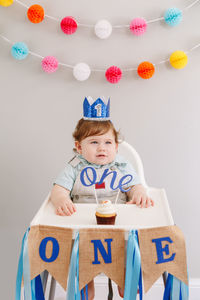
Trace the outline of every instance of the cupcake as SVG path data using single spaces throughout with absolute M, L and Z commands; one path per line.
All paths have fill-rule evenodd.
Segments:
M 114 207 L 110 200 L 107 200 L 103 201 L 97 206 L 95 216 L 96 214 L 97 224 L 102 225 L 100 224 L 109 225 L 113 225 L 115 224 L 115 220 L 116 216 L 117 215 Z

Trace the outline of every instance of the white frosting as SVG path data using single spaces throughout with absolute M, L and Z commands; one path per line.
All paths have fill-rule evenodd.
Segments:
M 103 201 L 99 204 L 98 205 L 96 209 L 96 212 L 103 215 L 113 214 L 117 212 L 116 211 L 113 204 L 112 204 L 110 200 L 106 200 L 104 201 Z

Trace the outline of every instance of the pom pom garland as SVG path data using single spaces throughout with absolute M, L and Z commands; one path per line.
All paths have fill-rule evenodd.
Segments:
M 45 72 L 51 73 L 57 69 L 57 65 L 59 64 L 67 68 L 72 68 L 75 78 L 82 81 L 87 79 L 90 75 L 91 71 L 96 72 L 105 72 L 103 68 L 101 69 L 90 69 L 88 65 L 84 63 L 80 63 L 75 66 L 69 64 L 58 62 L 57 59 L 51 56 L 49 57 L 44 57 L 34 52 L 30 51 L 25 43 L 20 42 L 13 44 L 13 42 L 6 37 L 0 34 L 0 38 L 1 38 L 8 43 L 13 45 L 11 51 L 12 56 L 17 60 L 21 60 L 25 58 L 29 54 L 38 58 L 43 58 L 42 65 Z M 133 67 L 128 68 L 123 70 L 121 70 L 115 66 L 110 67 L 106 72 L 105 75 L 108 81 L 112 83 L 117 83 L 121 79 L 122 75 L 122 71 L 127 72 L 137 71 L 140 77 L 146 79 L 152 77 L 155 71 L 155 64 L 148 62 L 144 62 L 139 65 L 137 69 Z M 163 64 L 169 61 L 173 68 L 180 69 L 185 67 L 188 61 L 187 53 L 189 53 L 199 48 L 200 48 L 200 42 L 189 49 L 186 53 L 182 51 L 177 51 L 173 52 L 169 58 L 161 61 L 156 64 L 157 65 Z
M 153 64 L 149 62 L 145 61 L 145 62 L 140 63 L 137 70 L 139 76 L 144 79 L 148 79 L 152 77 L 154 75 L 155 69 Z
M 26 58 L 29 52 L 28 48 L 26 44 L 22 42 L 18 42 L 14 44 L 11 49 L 11 53 L 14 58 L 18 60 L 22 60 Z
M 177 8 L 171 8 L 169 9 L 165 12 L 164 19 L 167 24 L 173 27 L 174 26 L 178 25 L 182 20 L 182 11 Z
M 134 35 L 141 35 L 146 31 L 147 23 L 153 23 L 158 21 L 165 20 L 166 23 L 171 26 L 176 26 L 181 22 L 182 18 L 182 11 L 176 8 L 171 8 L 166 11 L 164 16 L 154 19 L 146 21 L 141 18 L 137 18 L 133 19 L 130 25 L 114 25 L 113 28 L 125 28 L 129 27 L 129 28 Z M 28 8 L 27 14 L 30 21 L 34 23 L 38 23 L 42 21 L 44 17 L 44 12 L 43 8 L 39 5 L 33 5 L 29 8 L 19 0 L 15 0 L 18 4 L 27 8 Z M 77 24 L 76 20 L 72 17 L 67 17 L 62 20 L 60 25 L 62 30 L 66 34 L 71 34 L 75 32 L 77 28 Z M 104 25 L 103 32 L 101 34 L 101 27 L 97 26 L 98 22 L 95 26 L 86 24 L 79 24 L 79 26 L 90 27 L 98 27 L 95 30 L 97 36 L 102 39 L 106 38 L 111 34 L 112 30 L 112 26 L 109 22 L 105 20 L 100 20 L 107 22 L 107 25 Z M 183 12 L 184 12 L 196 5 L 200 0 L 193 0 L 193 3 L 190 4 L 183 8 Z M 5 6 L 10 6 L 14 0 L 0 0 L 0 5 Z M 50 15 L 46 15 L 46 17 L 52 20 L 59 21 L 58 19 Z M 63 24 L 65 19 L 67 25 Z
M 107 80 L 108 81 L 113 84 L 118 83 L 120 80 L 122 76 L 122 72 L 121 69 L 115 66 L 110 66 L 112 67 L 108 68 L 105 74 L 105 76 Z
M 42 69 L 47 73 L 52 73 L 56 71 L 58 67 L 58 61 L 55 57 L 51 56 L 46 56 L 42 61 Z
M 130 30 L 134 35 L 139 36 L 145 33 L 147 28 L 147 24 L 145 20 L 146 19 L 140 18 L 136 18 L 132 20 L 130 24 Z
M 31 6 L 30 6 L 27 12 L 27 16 L 30 21 L 30 22 L 35 23 L 39 23 L 43 21 L 44 17 L 44 10 L 42 6 L 36 4 Z
M 76 20 L 72 17 L 67 17 L 63 18 L 60 24 L 61 28 L 61 29 L 64 33 L 69 35 L 75 33 L 77 29 L 78 26 Z
M 79 81 L 84 81 L 88 79 L 91 73 L 90 67 L 85 63 L 78 63 L 78 64 L 74 66 L 73 70 L 73 74 L 75 78 Z
M 181 22 L 182 18 L 182 11 L 177 8 L 170 8 L 165 12 L 165 16 L 146 21 L 144 19 L 138 18 L 133 19 L 130 25 L 114 25 L 113 28 L 125 28 L 129 27 L 132 33 L 136 35 L 141 35 L 146 31 L 146 27 L 147 23 L 154 23 L 164 19 L 166 23 L 171 26 L 176 26 Z M 43 8 L 39 5 L 34 4 L 28 10 L 29 12 L 32 8 L 34 10 L 33 15 L 28 13 L 28 17 L 30 21 L 34 23 L 38 23 L 42 21 L 44 17 L 44 12 Z M 70 19 L 70 23 L 72 20 L 76 23 L 68 26 L 74 28 L 70 30 L 69 29 L 65 29 L 66 25 L 61 25 L 63 32 L 67 34 L 71 34 L 75 32 L 77 28 L 77 23 L 73 17 L 65 17 Z M 102 30 L 106 33 L 96 33 L 97 37 L 104 39 L 108 37 L 111 33 L 112 25 L 107 21 L 109 25 Z M 189 4 L 183 9 L 183 13 L 184 12 L 193 7 L 200 2 L 200 0 L 193 0 L 193 3 Z M 0 5 L 5 6 L 10 6 L 14 0 L 0 0 Z M 46 18 L 53 20 L 58 21 L 58 19 L 50 15 L 46 15 Z M 95 26 L 81 23 L 79 26 L 90 27 L 95 27 L 98 23 Z M 20 1 L 16 0 L 18 4 L 27 8 L 29 8 Z M 62 23 L 65 18 L 60 22 Z M 106 20 L 101 20 L 104 21 Z
M 106 20 L 101 20 L 97 22 L 95 26 L 95 33 L 97 37 L 101 39 L 105 39 L 109 37 L 111 35 L 112 31 L 112 25 Z
M 13 4 L 13 0 L 0 0 L 0 5 L 6 7 L 7 7 Z
M 188 58 L 185 52 L 181 51 L 176 51 L 172 53 L 170 57 L 170 64 L 176 69 L 180 69 L 184 68 L 187 64 L 188 60 Z

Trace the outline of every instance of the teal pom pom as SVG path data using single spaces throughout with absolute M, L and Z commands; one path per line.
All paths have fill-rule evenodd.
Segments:
M 11 49 L 11 53 L 14 58 L 18 60 L 22 60 L 26 58 L 29 52 L 29 50 L 26 44 L 22 42 L 18 42 L 14 44 Z
M 177 8 L 172 8 L 168 9 L 165 13 L 164 18 L 166 23 L 171 26 L 175 26 L 179 24 L 182 20 L 183 16 L 182 18 L 182 11 Z

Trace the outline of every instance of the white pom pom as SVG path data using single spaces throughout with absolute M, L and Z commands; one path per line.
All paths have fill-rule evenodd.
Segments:
M 78 64 L 74 66 L 73 70 L 73 74 L 76 79 L 80 81 L 83 81 L 88 79 L 90 75 L 91 71 L 89 66 L 85 63 L 78 63 Z
M 106 20 L 101 20 L 97 22 L 95 26 L 95 32 L 96 36 L 100 38 L 101 39 L 105 39 L 107 38 L 111 35 L 112 31 L 112 25 Z

